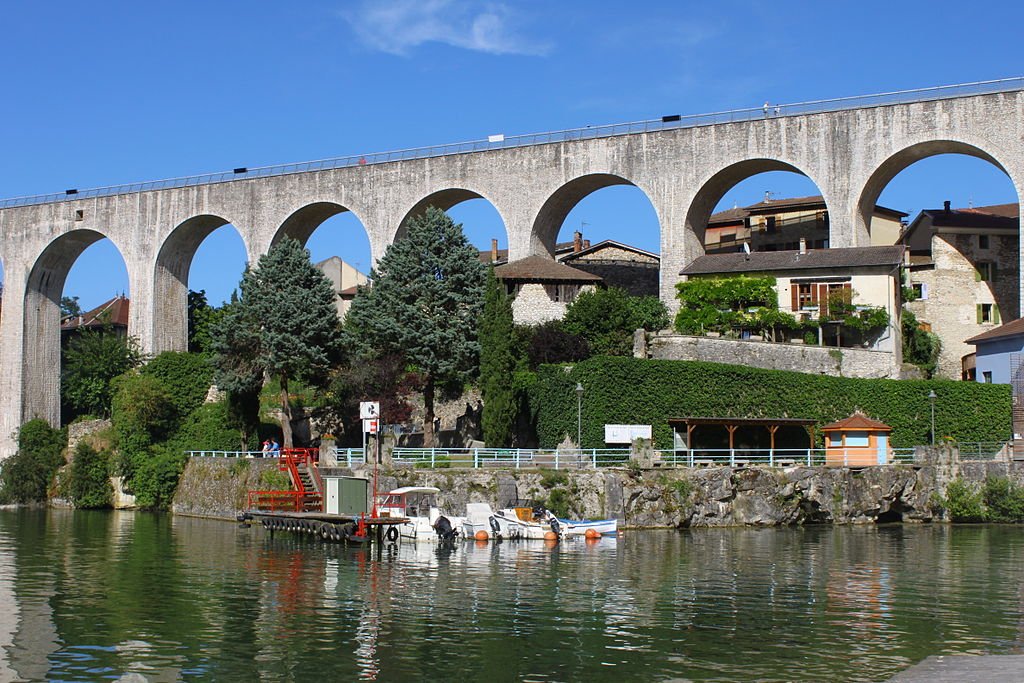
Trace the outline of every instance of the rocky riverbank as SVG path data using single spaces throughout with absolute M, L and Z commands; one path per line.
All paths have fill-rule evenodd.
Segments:
M 935 500 L 952 478 L 959 476 L 970 482 L 982 482 L 989 476 L 1004 476 L 1018 482 L 1024 481 L 1024 462 L 959 462 L 948 452 L 929 457 L 929 464 L 885 466 L 857 469 L 828 467 L 664 469 L 614 468 L 595 470 L 525 470 L 393 469 L 379 472 L 379 491 L 407 485 L 437 486 L 441 506 L 456 515 L 470 502 L 486 502 L 495 507 L 506 507 L 521 499 L 537 500 L 557 512 L 584 518 L 618 518 L 625 528 L 665 528 L 919 522 L 942 519 Z M 275 462 L 198 458 L 187 463 L 172 510 L 179 514 L 232 518 L 245 507 L 247 489 L 257 488 L 262 470 L 276 466 Z M 373 476 L 369 471 L 353 470 L 355 476 Z

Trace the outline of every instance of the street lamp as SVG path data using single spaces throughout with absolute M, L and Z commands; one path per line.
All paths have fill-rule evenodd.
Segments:
M 582 449 L 581 436 L 581 419 L 582 399 L 584 391 L 583 386 L 579 381 L 575 387 L 575 391 L 577 396 L 577 409 L 578 407 L 577 415 L 577 447 Z
M 937 396 L 933 388 L 929 393 L 928 397 L 930 401 L 931 413 L 931 445 L 935 446 L 935 400 Z

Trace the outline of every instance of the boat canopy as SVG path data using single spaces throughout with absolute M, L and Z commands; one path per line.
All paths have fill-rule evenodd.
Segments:
M 399 488 L 389 491 L 386 495 L 405 495 L 411 493 L 415 493 L 434 494 L 439 493 L 440 489 L 433 487 L 408 486 Z

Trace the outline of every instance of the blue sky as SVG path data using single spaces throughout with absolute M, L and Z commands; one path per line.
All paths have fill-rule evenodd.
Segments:
M 1024 9 L 1022 3 L 902 2 L 756 2 L 752 1 L 615 3 L 611 2 L 469 2 L 461 0 L 250 2 L 87 2 L 7 3 L 0 54 L 6 92 L 0 99 L 0 196 L 15 196 L 481 138 L 498 131 L 513 134 L 757 106 L 766 101 L 785 103 L 1024 75 L 1018 44 Z M 951 199 L 956 206 L 1016 201 L 1011 185 L 1002 173 L 974 159 L 940 156 L 911 167 L 883 192 L 881 203 L 910 213 Z M 590 239 L 620 239 L 657 251 L 658 226 L 646 197 L 633 188 L 608 188 L 585 199 L 567 219 L 562 236 L 581 226 Z M 240 240 L 227 228 L 211 236 L 197 254 L 189 284 L 217 301 L 227 297 L 240 276 L 244 259 Z M 102 241 L 88 250 L 72 270 L 65 291 L 89 307 L 128 287 L 117 250 Z M 309 242 L 315 260 L 335 254 L 366 268 L 369 248 L 357 220 L 346 215 L 327 222 Z M 767 190 L 781 196 L 813 194 L 817 188 L 799 176 L 775 174 L 748 179 L 724 198 L 721 207 L 757 202 Z M 493 208 L 479 199 L 451 210 L 477 244 L 487 247 L 491 236 L 506 237 Z

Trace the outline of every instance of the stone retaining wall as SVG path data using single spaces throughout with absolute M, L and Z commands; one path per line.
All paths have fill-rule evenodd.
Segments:
M 532 499 L 556 508 L 561 500 L 574 518 L 618 518 L 623 526 L 641 528 L 673 527 L 766 526 L 830 523 L 923 522 L 935 519 L 931 497 L 956 476 L 981 483 L 989 476 L 1005 476 L 1024 484 L 1024 463 L 1008 462 L 959 463 L 948 457 L 940 457 L 925 465 L 882 466 L 859 469 L 822 467 L 665 469 L 624 468 L 592 470 L 444 470 L 409 469 L 380 471 L 378 487 L 382 491 L 405 485 L 437 486 L 441 508 L 458 515 L 468 502 L 487 502 L 494 508 L 511 506 L 517 499 Z M 189 461 L 173 505 L 174 513 L 232 518 L 245 507 L 245 491 L 257 485 L 261 468 L 275 466 L 272 462 L 199 458 Z M 356 470 L 352 474 L 372 477 L 372 472 Z
M 670 334 L 655 334 L 647 342 L 646 357 L 664 360 L 704 361 L 771 369 L 837 376 L 865 378 L 900 378 L 900 368 L 893 353 L 856 348 L 821 347 L 810 345 Z

